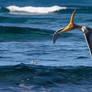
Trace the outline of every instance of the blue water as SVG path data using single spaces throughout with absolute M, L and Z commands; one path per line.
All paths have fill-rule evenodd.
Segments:
M 70 21 L 70 17 L 74 9 L 78 9 L 77 10 L 75 18 L 75 23 L 81 25 L 92 27 L 92 1 L 90 0 L 76 0 L 78 1 L 70 0 L 0 0 L 0 92 L 58 92 L 92 92 L 92 59 L 89 52 L 83 33 L 79 30 L 75 30 L 70 32 L 64 33 L 60 35 L 55 45 L 52 41 L 53 34 L 55 31 L 60 29 L 66 26 Z

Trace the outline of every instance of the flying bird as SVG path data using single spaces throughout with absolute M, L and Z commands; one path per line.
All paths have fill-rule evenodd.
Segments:
M 75 9 L 74 12 L 73 12 L 71 17 L 70 22 L 66 27 L 59 30 L 54 33 L 53 38 L 53 43 L 55 43 L 58 37 L 58 35 L 62 34 L 62 33 L 70 31 L 76 29 L 80 29 L 84 34 L 85 39 L 89 49 L 91 57 L 92 55 L 92 28 L 86 27 L 87 26 L 78 25 L 74 23 L 74 18 L 76 11 Z

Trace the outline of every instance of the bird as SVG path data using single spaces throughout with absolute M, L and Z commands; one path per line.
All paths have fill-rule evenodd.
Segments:
M 84 33 L 84 35 L 87 45 L 89 49 L 90 54 L 92 57 L 92 28 L 86 26 L 80 25 L 74 23 L 74 19 L 76 12 L 76 10 L 74 10 L 71 16 L 70 22 L 66 27 L 59 30 L 55 32 L 54 31 L 53 38 L 53 43 L 55 43 L 58 37 L 58 35 L 63 34 L 61 33 L 67 32 L 72 30 L 79 29 Z

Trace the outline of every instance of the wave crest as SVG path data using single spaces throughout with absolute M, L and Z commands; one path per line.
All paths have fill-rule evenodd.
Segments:
M 46 14 L 50 13 L 64 9 L 67 9 L 67 7 L 62 7 L 58 6 L 54 5 L 56 6 L 46 7 L 37 7 L 29 6 L 25 7 L 13 6 L 8 6 L 7 8 L 10 12 L 17 13 L 24 13 L 37 14 Z
M 9 81 L 20 84 L 22 83 L 24 84 L 28 83 L 26 84 L 30 83 L 29 84 L 45 86 L 47 85 L 48 86 L 53 86 L 55 84 L 66 84 L 64 83 L 68 84 L 66 83 L 78 84 L 76 83 L 81 84 L 83 83 L 90 84 L 92 85 L 92 67 L 84 66 L 75 66 L 77 67 L 69 66 L 62 66 L 62 68 L 60 67 L 48 66 L 32 65 L 22 64 L 24 63 L 18 65 L 12 66 L 0 66 L 0 81 L 2 81 L 2 80 L 7 82 L 8 81 Z

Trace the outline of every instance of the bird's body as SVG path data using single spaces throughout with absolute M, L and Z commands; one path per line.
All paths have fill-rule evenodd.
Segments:
M 88 47 L 90 51 L 91 57 L 92 55 L 92 28 L 91 28 L 84 26 L 76 25 L 74 22 L 74 16 L 76 12 L 76 11 L 75 9 L 71 17 L 70 24 L 64 28 L 60 30 L 55 32 L 53 36 L 53 43 L 55 43 L 58 36 L 58 35 L 63 33 L 64 32 L 70 31 L 75 29 L 79 29 L 84 33 L 85 39 L 87 43 Z
M 90 28 L 88 28 L 84 26 L 82 26 L 81 30 L 83 31 L 85 38 L 87 44 L 91 55 L 92 57 L 92 29 Z

